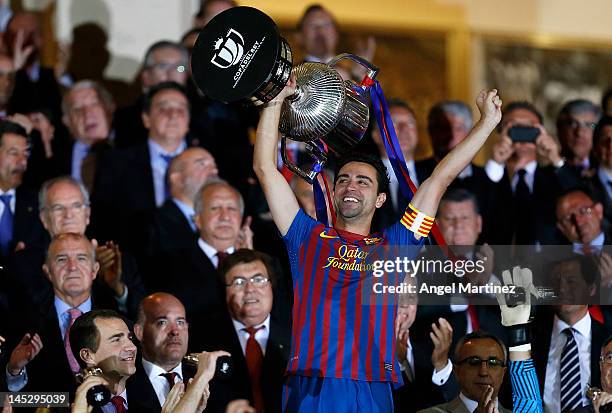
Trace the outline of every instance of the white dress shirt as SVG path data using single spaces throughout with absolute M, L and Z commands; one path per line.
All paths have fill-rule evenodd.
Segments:
M 176 156 L 180 154 L 185 150 L 186 145 L 183 141 L 175 151 L 168 153 L 159 145 L 150 139 L 149 138 L 148 143 L 153 180 L 156 204 L 157 207 L 161 206 L 165 200 L 166 196 L 165 189 L 165 182 L 168 163 L 160 155 Z
M 142 363 L 144 370 L 152 385 L 161 406 L 163 406 L 166 399 L 167 395 L 171 389 L 171 387 L 166 377 L 160 375 L 168 372 L 163 368 L 142 358 Z M 174 383 L 181 381 L 183 381 L 182 372 L 182 363 L 179 363 L 175 368 L 170 371 L 176 373 Z
M 270 315 L 268 315 L 264 322 L 258 325 L 254 326 L 256 328 L 263 327 L 256 331 L 255 335 L 255 339 L 259 344 L 261 348 L 263 354 L 265 355 L 268 340 L 270 331 Z M 249 334 L 246 330 L 246 326 L 237 320 L 232 319 L 233 324 L 242 349 L 243 354 L 244 354 L 246 358 L 246 346 Z
M 470 413 L 474 412 L 478 406 L 478 402 L 470 399 L 467 397 L 461 392 L 460 391 L 459 397 L 461 401 L 462 401 L 466 408 Z M 499 409 L 499 402 L 497 402 L 497 406 Z
M 198 240 L 198 244 L 201 249 L 217 269 L 219 262 L 217 255 L 218 250 L 213 247 L 200 238 Z M 231 254 L 236 250 L 232 245 L 231 247 L 227 248 L 224 252 Z
M 485 166 L 485 171 L 490 180 L 494 182 L 499 182 L 503 178 L 505 167 L 503 164 L 500 164 L 489 158 Z M 524 168 L 526 172 L 524 177 L 527 185 L 530 191 L 533 192 L 534 180 L 535 175 L 535 171 L 537 167 L 537 161 L 534 160 L 526 164 Z M 515 173 L 511 180 L 512 191 L 515 192 L 519 177 L 517 173 Z
M 571 327 L 555 315 L 547 363 L 543 399 L 545 413 L 560 412 L 560 360 L 562 351 L 567 341 L 566 337 L 562 330 Z M 591 378 L 590 364 L 591 358 L 591 317 L 587 310 L 586 315 L 572 326 L 578 332 L 574 332 L 574 337 L 577 343 L 579 353 L 581 381 L 581 388 L 585 389 Z M 585 405 L 590 403 L 584 394 L 581 402 Z

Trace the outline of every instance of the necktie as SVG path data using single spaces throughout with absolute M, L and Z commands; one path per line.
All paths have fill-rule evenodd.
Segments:
M 0 248 L 1 252 L 4 256 L 8 255 L 9 247 L 13 237 L 13 214 L 10 207 L 10 203 L 12 196 L 8 194 L 0 195 L 0 199 L 4 205 L 4 210 L 0 219 Z
M 264 412 L 264 406 L 263 395 L 261 387 L 261 375 L 263 367 L 263 358 L 264 358 L 262 350 L 259 344 L 255 339 L 256 332 L 265 326 L 261 326 L 257 328 L 251 327 L 245 329 L 249 334 L 249 335 L 246 345 L 246 359 L 249 372 L 255 407 L 258 413 Z
M 217 251 L 216 256 L 218 258 L 217 267 L 218 268 L 221 264 L 230 254 L 224 251 Z
M 560 373 L 560 382 L 561 412 L 570 411 L 580 406 L 582 397 L 581 386 L 580 364 L 578 348 L 574 335 L 574 330 L 571 328 L 567 328 L 562 332 L 566 335 L 567 340 L 561 354 Z
M 70 346 L 69 336 L 70 330 L 74 322 L 83 312 L 77 308 L 72 308 L 67 311 L 69 318 L 69 323 L 65 333 L 64 339 L 64 343 L 67 357 L 72 371 L 76 374 L 80 370 L 78 362 L 74 356 Z
M 177 375 L 177 373 L 175 372 L 166 372 L 159 375 L 165 377 L 169 384 L 169 387 L 171 390 L 175 383 L 175 379 Z
M 125 407 L 125 399 L 121 396 L 113 396 L 111 399 L 111 403 L 114 405 L 116 413 L 125 413 L 129 410 Z
M 170 191 L 168 179 L 168 171 L 169 163 L 174 159 L 175 155 L 161 154 L 159 154 L 160 158 L 165 162 L 164 191 L 164 196 L 167 200 L 170 196 Z
M 533 202 L 531 193 L 528 186 L 525 178 L 526 172 L 523 168 L 517 171 L 518 179 L 514 194 L 515 208 L 515 220 L 514 243 L 516 245 L 529 245 L 533 244 L 535 237 L 533 230 L 534 226 Z
M 467 312 L 471 322 L 472 328 L 473 331 L 477 331 L 480 330 L 476 306 L 472 304 L 469 304 L 468 307 Z

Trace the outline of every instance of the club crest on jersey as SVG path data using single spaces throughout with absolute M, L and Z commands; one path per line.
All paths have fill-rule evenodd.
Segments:
M 384 369 L 387 371 L 393 371 L 393 365 L 390 363 L 384 363 Z
M 374 237 L 370 238 L 364 238 L 363 240 L 367 246 L 368 245 L 376 244 L 382 241 L 382 238 L 378 237 Z

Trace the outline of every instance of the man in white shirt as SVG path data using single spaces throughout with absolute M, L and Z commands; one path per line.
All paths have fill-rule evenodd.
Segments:
M 486 238 L 491 244 L 506 245 L 514 244 L 518 245 L 553 244 L 557 243 L 554 226 L 552 209 L 560 188 L 556 171 L 564 165 L 557 144 L 542 125 L 543 119 L 538 110 L 529 102 L 513 102 L 505 107 L 499 129 L 499 139 L 493 147 L 492 158 L 487 161 L 485 168 L 488 178 L 497 184 L 495 189 L 496 193 L 491 211 L 494 212 L 484 221 L 487 231 Z M 540 130 L 534 142 L 512 141 L 509 134 L 512 127 L 531 127 Z M 546 167 L 539 166 L 537 158 L 538 153 L 544 162 L 550 165 Z
M 168 394 L 174 384 L 180 381 L 187 382 L 189 378 L 184 375 L 185 367 L 181 362 L 187 351 L 189 335 L 184 306 L 176 297 L 166 293 L 155 293 L 143 299 L 139 308 L 138 318 L 133 330 L 141 345 L 141 352 L 142 358 L 137 364 L 137 371 L 127 382 L 130 398 L 129 403 L 132 408 L 141 411 L 160 412 Z
M 596 270 L 589 256 L 575 254 L 552 263 L 549 271 L 551 284 L 559 296 L 560 304 L 553 306 L 551 311 L 546 307 L 539 307 L 535 319 L 536 330 L 540 333 L 534 337 L 534 359 L 542 393 L 545 413 L 585 408 L 591 404 L 583 391 L 589 383 L 596 384 L 600 381 L 598 364 L 601 345 L 610 332 L 603 325 L 590 316 L 588 304 L 596 292 Z

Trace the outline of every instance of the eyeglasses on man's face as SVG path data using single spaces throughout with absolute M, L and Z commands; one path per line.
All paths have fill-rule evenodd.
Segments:
M 234 288 L 241 289 L 246 287 L 247 283 L 251 283 L 254 286 L 260 288 L 264 286 L 269 282 L 269 278 L 261 274 L 258 274 L 250 278 L 240 277 L 234 277 L 230 283 L 225 286 Z
M 471 367 L 481 367 L 482 363 L 486 363 L 488 368 L 494 369 L 501 368 L 505 366 L 505 362 L 502 360 L 495 357 L 491 357 L 487 359 L 482 359 L 477 356 L 472 356 L 461 360 L 455 363 L 458 365 L 466 364 Z

